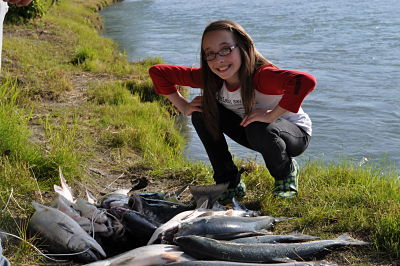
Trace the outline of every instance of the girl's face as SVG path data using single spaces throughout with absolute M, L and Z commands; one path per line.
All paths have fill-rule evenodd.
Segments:
M 207 61 L 208 65 L 213 73 L 217 75 L 226 82 L 229 87 L 237 87 L 240 83 L 238 71 L 241 65 L 241 58 L 239 49 L 234 39 L 233 33 L 229 31 L 223 30 L 217 30 L 215 31 L 211 31 L 206 33 L 203 39 L 202 48 L 206 57 L 212 58 L 214 54 L 216 58 Z M 223 56 L 217 53 L 225 54 L 230 53 Z

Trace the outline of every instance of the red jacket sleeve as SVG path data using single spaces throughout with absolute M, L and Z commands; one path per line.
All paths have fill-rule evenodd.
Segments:
M 311 75 L 305 72 L 289 70 L 278 69 L 271 67 L 263 67 L 258 69 L 255 75 L 254 82 L 256 87 L 261 93 L 273 95 L 278 95 L 283 94 L 282 98 L 279 103 L 279 106 L 291 112 L 297 113 L 300 108 L 302 103 L 307 95 L 316 87 L 316 79 Z
M 177 91 L 176 85 L 185 86 L 189 86 L 195 88 L 201 88 L 201 72 L 200 68 L 189 67 L 172 65 L 153 65 L 149 70 L 149 74 L 153 82 L 155 89 L 156 93 L 166 95 L 171 94 Z

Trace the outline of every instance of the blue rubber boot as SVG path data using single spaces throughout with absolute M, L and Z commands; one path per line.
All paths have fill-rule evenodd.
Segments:
M 244 197 L 246 193 L 246 187 L 244 182 L 242 181 L 240 181 L 238 185 L 234 188 L 228 189 L 224 192 L 223 193 L 218 200 L 220 204 L 224 205 L 228 204 L 232 202 L 232 198 L 235 197 L 236 199 L 240 199 Z

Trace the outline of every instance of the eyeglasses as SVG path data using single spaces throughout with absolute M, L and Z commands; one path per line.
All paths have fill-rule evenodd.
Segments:
M 209 52 L 204 55 L 204 59 L 207 61 L 211 61 L 215 59 L 217 54 L 221 56 L 226 56 L 230 54 L 233 50 L 234 49 L 238 47 L 235 45 L 233 45 L 229 47 L 225 47 L 220 50 L 219 51 L 215 53 L 213 52 Z

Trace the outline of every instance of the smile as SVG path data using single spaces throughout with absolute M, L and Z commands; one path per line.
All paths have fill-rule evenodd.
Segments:
M 221 68 L 216 68 L 219 72 L 223 72 L 229 69 L 231 65 L 226 65 L 228 66 L 219 67 Z

